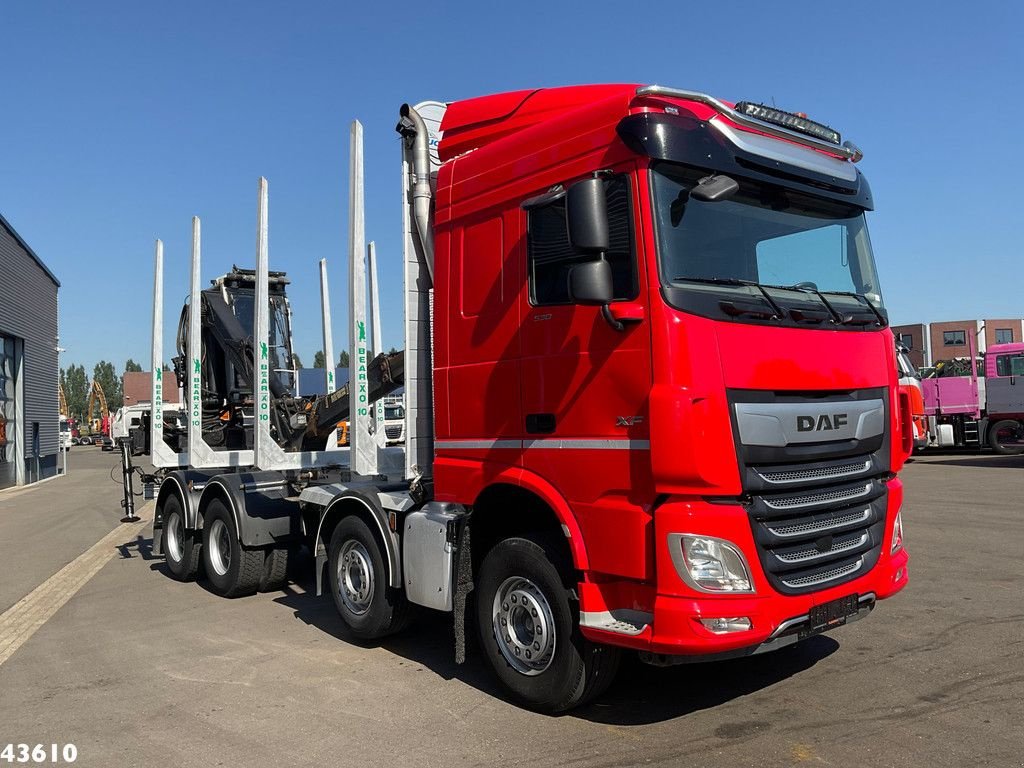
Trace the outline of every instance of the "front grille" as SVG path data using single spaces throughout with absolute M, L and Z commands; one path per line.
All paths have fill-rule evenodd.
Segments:
M 819 490 L 792 495 L 772 497 L 765 497 L 765 503 L 773 509 L 799 509 L 823 505 L 845 503 L 869 495 L 872 485 L 869 481 L 855 486 L 835 489 Z
M 751 494 L 749 513 L 760 560 L 765 573 L 774 588 L 784 594 L 801 594 L 849 581 L 866 572 L 878 561 L 884 534 L 887 494 L 885 480 L 876 477 L 857 482 L 771 494 Z
M 859 559 L 854 562 L 835 567 L 816 573 L 793 578 L 783 579 L 783 583 L 794 589 L 822 586 L 827 584 L 852 575 L 860 571 L 863 565 L 863 559 Z
M 730 409 L 743 492 L 760 563 L 771 588 L 784 595 L 806 594 L 849 582 L 870 571 L 879 560 L 884 537 L 891 447 L 889 429 L 891 406 L 886 387 L 846 390 L 728 390 Z M 826 429 L 807 431 L 808 420 L 826 424 Z
M 780 524 L 774 524 L 766 526 L 768 531 L 779 537 L 790 537 L 814 534 L 840 529 L 852 524 L 866 522 L 873 512 L 869 507 L 859 511 L 836 516 L 831 515 L 821 516 L 808 520 L 801 520 Z
M 872 466 L 870 458 L 865 458 L 852 461 L 844 461 L 811 468 L 788 467 L 782 468 L 776 467 L 754 470 L 766 482 L 773 485 L 806 483 L 841 479 L 845 479 L 869 472 Z
M 394 426 L 385 426 L 385 435 L 388 440 L 396 440 L 400 438 L 402 433 L 402 425 L 396 425 Z

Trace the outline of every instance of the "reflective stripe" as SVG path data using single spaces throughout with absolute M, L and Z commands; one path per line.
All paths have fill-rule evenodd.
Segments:
M 634 440 L 627 438 L 603 439 L 565 439 L 551 438 L 549 439 L 537 439 L 524 441 L 524 449 L 586 449 L 609 450 L 649 450 L 650 446 L 649 440 Z
M 435 448 L 445 450 L 532 449 L 623 450 L 650 450 L 650 440 L 634 440 L 627 438 L 599 439 L 578 439 L 540 438 L 527 440 L 443 440 L 435 441 Z
M 446 449 L 450 450 L 455 449 L 475 450 L 500 449 L 522 449 L 522 440 L 447 440 L 443 441 L 439 440 L 434 443 L 436 449 Z

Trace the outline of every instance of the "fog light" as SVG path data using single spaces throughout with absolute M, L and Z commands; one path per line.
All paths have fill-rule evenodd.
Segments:
M 723 539 L 699 535 L 674 533 L 668 535 L 668 544 L 673 563 L 681 577 L 688 585 L 702 592 L 723 593 L 754 593 L 754 589 L 745 558 L 735 545 Z
M 730 617 L 726 618 L 700 619 L 703 626 L 714 634 L 723 634 L 748 630 L 753 626 L 749 617 Z
M 898 551 L 903 548 L 903 532 L 901 518 L 902 511 L 900 509 L 896 516 L 891 544 L 891 550 L 890 554 L 894 554 Z

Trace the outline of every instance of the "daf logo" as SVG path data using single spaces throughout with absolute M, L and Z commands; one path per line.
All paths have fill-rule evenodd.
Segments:
M 797 429 L 799 432 L 822 431 L 833 431 L 848 425 L 848 414 L 844 413 L 839 413 L 831 416 L 827 414 L 822 414 L 818 416 L 797 416 Z

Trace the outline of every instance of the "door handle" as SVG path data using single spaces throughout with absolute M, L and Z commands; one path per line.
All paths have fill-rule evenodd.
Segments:
M 530 434 L 549 434 L 554 432 L 556 427 L 556 416 L 552 413 L 535 413 L 526 415 L 526 432 Z

